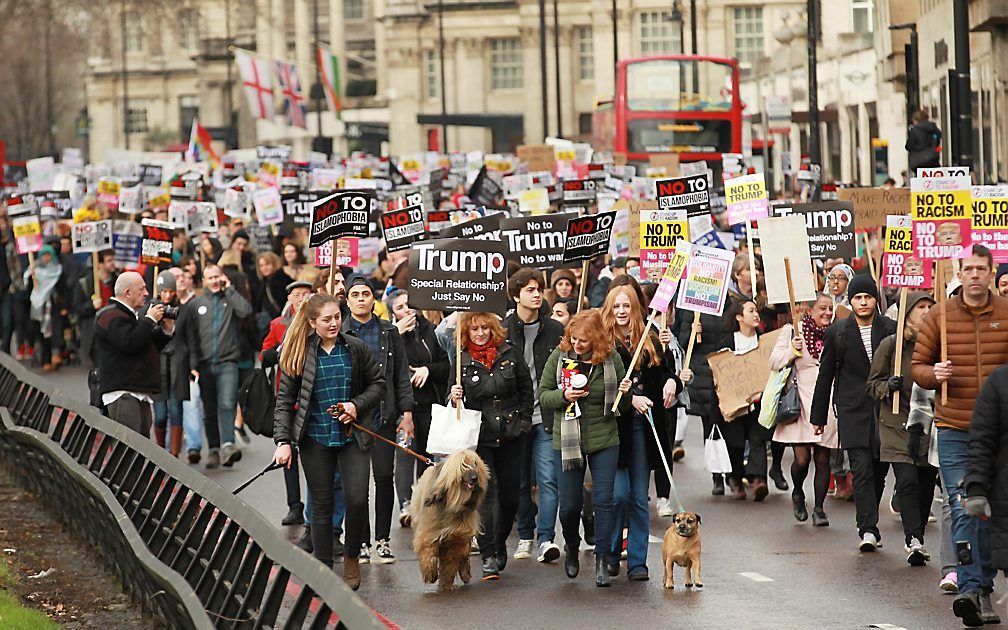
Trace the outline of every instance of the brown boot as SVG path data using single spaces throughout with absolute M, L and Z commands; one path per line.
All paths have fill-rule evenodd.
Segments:
M 155 426 L 154 431 L 155 441 L 157 445 L 161 448 L 165 448 L 166 441 L 166 429 L 162 428 L 156 428 Z
M 355 591 L 359 589 L 361 581 L 359 564 L 359 560 L 356 556 L 355 558 L 345 557 L 343 562 L 344 570 L 344 581 L 351 589 Z
M 183 428 L 180 426 L 171 426 L 169 429 L 169 451 L 173 457 L 178 457 L 181 450 L 183 435 Z

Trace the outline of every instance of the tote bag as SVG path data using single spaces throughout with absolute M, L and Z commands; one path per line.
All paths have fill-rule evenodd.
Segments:
M 732 467 L 726 443 L 721 434 L 716 424 L 705 442 L 705 462 L 708 472 L 713 473 L 732 473 Z
M 435 404 L 432 408 L 432 419 L 426 447 L 426 451 L 433 455 L 450 455 L 463 450 L 475 448 L 478 443 L 482 416 L 481 411 L 462 408 L 459 420 L 456 408 Z

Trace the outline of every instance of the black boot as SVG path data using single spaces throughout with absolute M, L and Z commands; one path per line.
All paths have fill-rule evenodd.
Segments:
M 969 592 L 960 595 L 953 601 L 953 609 L 954 615 L 962 620 L 963 625 L 970 627 L 979 627 L 984 625 L 979 598 L 979 592 Z
M 596 562 L 595 561 L 596 584 L 597 587 L 610 587 L 610 580 L 608 571 L 606 565 L 606 563 L 602 555 L 598 554 L 595 556 Z
M 291 506 L 286 516 L 282 520 L 282 525 L 287 526 L 304 524 L 304 504 L 299 502 Z
M 795 517 L 799 522 L 805 522 L 808 518 L 808 514 L 805 495 L 800 492 L 796 491 L 792 493 L 793 512 Z
M 725 493 L 725 488 L 724 479 L 722 474 L 713 474 L 713 486 L 711 494 L 715 496 L 723 496 Z
M 614 562 L 607 562 L 606 566 L 609 577 L 615 577 L 619 575 L 620 569 L 620 563 L 618 559 Z
M 301 549 L 310 554 L 313 553 L 314 549 L 311 534 L 311 530 L 309 526 L 306 526 L 302 535 L 296 544 Z
M 774 483 L 776 488 L 781 491 L 786 491 L 789 489 L 789 485 L 781 469 L 779 468 L 771 468 L 769 472 L 769 477 Z
M 585 510 L 582 515 L 582 521 L 584 532 L 584 539 L 586 544 L 590 546 L 594 546 L 595 542 L 594 519 L 593 512 Z
M 564 566 L 566 575 L 570 578 L 573 579 L 577 577 L 579 572 L 579 565 L 578 548 L 567 545 L 565 548 L 565 557 Z

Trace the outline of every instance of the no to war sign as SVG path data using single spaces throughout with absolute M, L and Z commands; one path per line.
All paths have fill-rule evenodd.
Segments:
M 968 176 L 911 178 L 911 215 L 913 223 L 914 253 L 919 258 L 929 260 L 959 258 L 972 243 L 972 205 L 970 197 L 971 180 Z
M 523 267 L 549 270 L 573 265 L 564 262 L 564 249 L 566 241 L 568 221 L 578 216 L 573 213 L 560 213 L 528 217 L 504 218 L 500 221 L 501 232 L 501 241 L 506 244 L 509 258 Z
M 103 221 L 74 223 L 72 227 L 72 248 L 74 253 L 93 253 L 112 248 L 112 220 Z
M 495 213 L 483 217 L 479 217 L 463 223 L 443 228 L 439 231 L 439 238 L 467 238 L 483 240 L 501 240 L 500 223 L 501 213 Z
M 688 217 L 692 217 L 710 214 L 709 189 L 706 173 L 692 176 L 655 181 L 655 191 L 660 209 L 681 209 L 686 211 Z
M 727 209 L 727 220 L 730 225 L 761 219 L 769 215 L 769 207 L 763 174 L 754 174 L 733 178 L 725 182 L 725 198 Z
M 688 221 L 686 211 L 682 209 L 641 209 L 639 238 L 640 252 L 640 279 L 656 281 L 665 271 L 675 250 L 678 239 L 689 241 Z
M 383 233 L 388 251 L 393 252 L 408 248 L 415 242 L 426 238 L 426 230 L 423 209 L 423 205 L 415 205 L 401 209 L 389 211 L 382 214 L 381 221 Z
M 730 276 L 731 266 L 735 256 L 734 252 L 700 246 L 693 246 L 687 264 L 686 272 L 680 285 L 676 306 L 680 309 L 720 316 L 723 310 L 727 289 L 727 281 Z
M 413 247 L 409 255 L 409 303 L 416 309 L 439 309 L 465 311 L 502 312 L 507 308 L 506 281 L 506 246 L 503 242 L 472 240 L 436 240 Z
M 884 287 L 903 287 L 917 289 L 925 289 L 932 287 L 932 266 L 913 254 L 913 224 L 910 216 L 888 216 L 887 220 L 882 267 L 881 282 Z
M 141 224 L 143 229 L 143 237 L 141 248 L 140 263 L 147 265 L 169 265 L 173 262 L 171 256 L 172 250 L 172 233 L 174 228 L 173 223 L 148 219 L 143 219 Z
M 971 193 L 973 213 L 972 226 L 972 237 L 973 243 L 982 244 L 990 249 L 997 263 L 1008 262 L 1008 186 L 1000 185 L 996 186 L 974 186 Z
M 563 258 L 565 262 L 582 261 L 589 260 L 598 255 L 604 254 L 608 251 L 614 223 L 616 212 L 607 212 L 571 219 L 568 223 Z
M 316 247 L 327 241 L 342 237 L 354 237 L 363 238 L 368 236 L 368 227 L 370 208 L 371 193 L 364 191 L 349 191 L 329 196 L 317 202 L 313 207 L 309 246 Z

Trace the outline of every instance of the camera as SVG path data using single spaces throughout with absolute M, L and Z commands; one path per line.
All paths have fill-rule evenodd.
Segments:
M 174 320 L 178 318 L 180 307 L 178 306 L 173 306 L 169 304 L 161 302 L 158 302 L 151 305 L 153 306 L 158 305 L 162 305 L 164 308 L 163 317 L 166 319 Z

